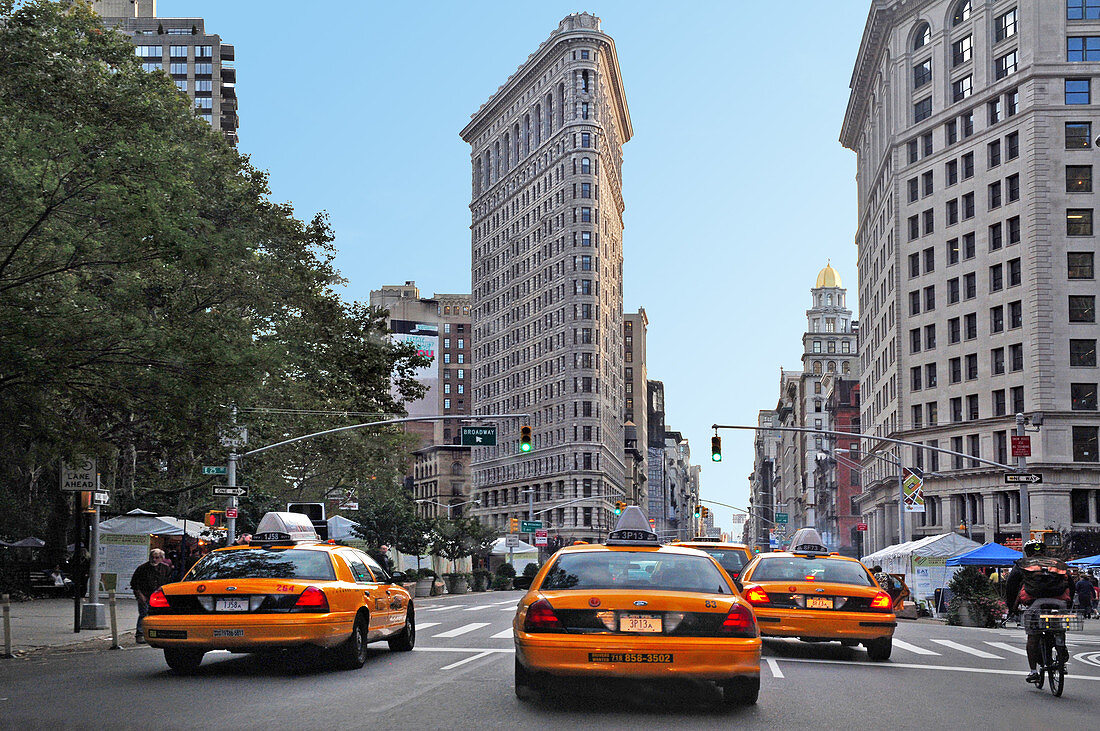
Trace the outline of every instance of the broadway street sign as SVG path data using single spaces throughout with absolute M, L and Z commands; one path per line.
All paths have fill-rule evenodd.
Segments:
M 461 446 L 496 446 L 496 441 L 497 431 L 495 426 L 480 427 L 468 426 L 463 426 L 461 429 Z
M 1005 473 L 1004 476 L 1006 484 L 1024 483 L 1035 484 L 1041 484 L 1043 479 L 1041 474 L 1027 473 Z

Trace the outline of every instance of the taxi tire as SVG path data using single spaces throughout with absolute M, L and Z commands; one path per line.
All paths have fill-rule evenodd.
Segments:
M 166 663 L 176 674 L 185 675 L 195 672 L 201 663 L 205 653 L 204 651 L 184 648 L 164 648 L 164 654 Z
M 892 637 L 885 637 L 868 641 L 864 643 L 870 660 L 876 662 L 882 662 L 889 659 L 892 651 Z
M 343 669 L 352 670 L 362 668 L 366 661 L 368 652 L 367 647 L 367 628 L 369 624 L 365 614 L 361 613 L 356 617 L 351 636 L 343 643 L 333 650 L 337 665 Z
M 388 640 L 388 645 L 391 651 L 399 651 L 404 652 L 413 650 L 415 643 L 415 617 L 413 605 L 409 603 L 407 610 L 405 625 L 399 634 Z
M 521 699 L 526 699 L 541 692 L 543 685 L 541 681 L 535 673 L 533 673 L 523 666 L 518 659 L 514 659 L 514 688 L 516 696 Z
M 760 676 L 740 677 L 722 683 L 723 704 L 727 707 L 752 705 L 757 703 L 760 689 Z

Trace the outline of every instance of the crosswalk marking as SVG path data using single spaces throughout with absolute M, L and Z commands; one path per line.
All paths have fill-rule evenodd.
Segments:
M 445 611 L 458 608 L 459 605 L 449 605 L 451 606 L 446 606 L 428 609 L 425 611 L 434 612 L 438 612 Z
M 973 648 L 967 646 L 950 640 L 936 639 L 932 639 L 931 641 L 944 646 L 966 653 L 973 655 L 980 658 L 993 659 L 1004 659 L 997 655 Z
M 497 605 L 491 604 L 486 605 L 481 605 L 469 607 L 465 608 L 464 611 L 473 611 L 491 608 Z
M 895 637 L 892 642 L 893 647 L 894 647 L 920 655 L 939 656 L 940 653 L 907 643 Z
M 422 631 L 428 628 L 436 626 L 440 624 L 439 622 L 426 622 L 422 623 L 416 623 L 416 631 Z
M 995 648 L 1026 657 L 1026 650 L 1007 644 L 1008 643 L 986 641 L 985 643 Z
M 444 671 L 452 669 L 473 661 L 493 654 L 491 651 L 484 651 L 472 656 L 441 667 L 440 670 Z
M 516 599 L 510 599 L 504 601 L 495 603 L 495 605 L 502 605 L 506 604 L 510 605 L 514 607 L 518 602 Z
M 512 627 L 491 636 L 492 639 L 501 639 L 510 638 L 513 636 L 513 632 Z
M 500 611 L 505 612 L 515 612 L 515 607 L 513 606 L 509 606 L 511 607 L 505 607 L 500 609 Z
M 453 638 L 463 635 L 489 625 L 489 622 L 473 622 L 448 631 L 433 635 L 434 638 Z

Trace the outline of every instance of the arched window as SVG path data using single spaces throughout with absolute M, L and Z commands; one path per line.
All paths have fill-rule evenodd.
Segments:
M 961 0 L 956 6 L 952 16 L 952 26 L 956 26 L 970 19 L 971 11 L 971 0 Z
M 491 185 L 491 153 L 487 150 L 484 155 L 484 163 L 483 167 L 484 175 L 484 186 L 487 190 Z
M 542 140 L 541 129 L 542 115 L 540 103 L 535 105 L 535 142 L 536 147 L 541 144 Z
M 499 141 L 494 144 L 494 155 L 496 168 L 495 170 L 494 177 L 499 180 L 502 171 L 501 168 L 501 162 L 500 145 Z
M 475 161 L 474 168 L 475 190 L 475 194 L 480 194 L 482 190 L 483 178 L 482 160 L 480 156 Z
M 545 98 L 546 106 L 546 118 L 545 122 L 547 135 L 552 134 L 553 126 L 553 97 L 552 93 L 548 93 Z
M 520 127 L 518 123 L 514 123 L 512 133 L 513 137 L 513 164 L 518 166 L 520 159 Z
M 565 101 L 565 84 L 560 82 L 558 89 L 558 112 L 559 116 L 558 123 L 559 128 L 564 127 Z
M 525 114 L 523 122 L 523 152 L 525 156 L 530 154 L 531 146 L 531 133 L 530 116 Z
M 830 306 L 833 304 L 833 298 L 831 293 L 826 295 L 826 304 Z
M 812 366 L 814 375 L 822 375 L 822 361 L 814 361 Z
M 922 23 L 915 32 L 913 43 L 913 50 L 919 49 L 930 43 L 931 37 L 930 26 L 926 23 Z
M 503 139 L 503 154 L 504 152 L 503 166 L 505 171 L 510 170 L 510 135 L 506 132 Z
M 591 162 L 588 157 L 584 157 L 581 161 L 581 173 L 586 174 L 591 173 Z
M 827 371 L 830 373 L 835 373 L 836 371 L 836 362 L 834 361 L 830 361 L 828 362 Z
M 590 89 L 589 82 L 589 70 L 582 70 L 582 90 L 584 93 L 588 93 Z
M 455 461 L 457 462 L 452 463 L 451 468 L 451 475 L 462 475 L 462 463 Z
M 445 315 L 449 315 L 450 313 L 450 306 L 444 306 L 444 310 L 443 314 Z
M 844 375 L 849 375 L 850 373 L 850 365 L 848 362 L 844 362 L 842 366 L 842 371 Z

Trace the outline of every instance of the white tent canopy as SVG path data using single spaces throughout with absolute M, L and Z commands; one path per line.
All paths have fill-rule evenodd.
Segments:
M 162 516 L 146 511 L 135 509 L 123 515 L 101 522 L 99 528 L 101 535 L 146 535 L 179 536 L 185 533 L 184 521 L 168 516 Z M 199 538 L 204 528 L 200 521 L 186 521 L 186 532 L 188 536 Z
M 358 523 L 340 515 L 336 515 L 327 519 L 328 531 L 328 537 L 335 540 L 360 539 L 360 537 L 353 529 L 359 525 Z
M 860 560 L 868 567 L 880 564 L 886 573 L 903 574 L 915 600 L 931 598 L 936 588 L 943 587 L 956 570 L 946 566 L 946 559 L 967 553 L 982 545 L 952 532 L 926 537 L 889 547 L 865 556 Z
M 506 544 L 506 538 L 502 537 L 495 540 L 492 544 L 490 550 L 490 554 L 495 555 L 508 555 L 510 552 L 516 555 L 527 554 L 533 554 L 537 556 L 538 550 L 536 547 L 521 541 L 510 550 Z

